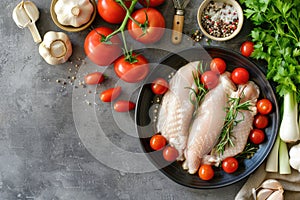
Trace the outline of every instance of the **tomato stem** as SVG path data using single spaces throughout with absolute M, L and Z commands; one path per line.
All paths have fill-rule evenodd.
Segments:
M 126 39 L 124 32 L 126 26 L 129 19 L 130 19 L 134 21 L 136 20 L 132 19 L 131 14 L 133 11 L 135 6 L 138 1 L 139 0 L 132 0 L 131 4 L 129 8 L 127 8 L 123 1 L 124 0 L 114 0 L 118 3 L 126 10 L 126 15 L 122 23 L 118 29 L 117 29 L 113 32 L 107 36 L 106 37 L 106 41 L 109 40 L 110 40 L 110 38 L 120 32 L 121 32 L 122 37 L 123 41 L 124 49 L 124 53 L 126 60 L 128 60 L 130 63 L 135 62 L 136 59 L 133 58 L 132 54 L 133 53 L 128 50 Z
M 121 0 L 114 0 L 118 3 L 126 10 L 126 15 L 120 27 L 113 32 L 107 36 L 106 35 L 106 39 L 110 39 L 113 35 L 115 35 L 120 32 L 124 31 L 126 25 L 130 16 L 133 11 L 135 6 L 138 1 L 139 0 L 132 0 L 131 4 L 128 10 L 127 8 L 123 1 Z

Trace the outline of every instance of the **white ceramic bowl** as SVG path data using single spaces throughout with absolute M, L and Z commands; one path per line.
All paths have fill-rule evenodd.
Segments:
M 198 8 L 197 19 L 200 29 L 205 36 L 213 40 L 218 41 L 226 41 L 231 39 L 235 37 L 240 31 L 243 25 L 243 19 L 244 21 L 243 13 L 242 9 L 238 2 L 237 2 L 234 0 L 214 0 L 214 2 L 221 2 L 232 5 L 236 10 L 237 11 L 238 19 L 238 23 L 236 28 L 229 36 L 225 37 L 216 37 L 210 34 L 206 31 L 202 25 L 202 19 L 201 21 L 203 11 L 209 4 L 211 0 L 204 0 Z

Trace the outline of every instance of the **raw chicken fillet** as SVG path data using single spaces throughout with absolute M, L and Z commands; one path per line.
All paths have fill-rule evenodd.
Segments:
M 175 75 L 172 78 L 169 84 L 169 88 L 168 92 L 164 95 L 160 109 L 158 117 L 157 130 L 159 132 L 168 140 L 170 145 L 174 147 L 178 150 L 179 156 L 176 160 L 183 160 L 183 150 L 185 149 L 188 137 L 189 129 L 194 110 L 194 105 L 190 102 L 191 88 L 193 88 L 197 92 L 197 88 L 194 82 L 193 72 L 196 75 L 199 61 L 195 62 L 191 62 L 179 69 Z
M 226 114 L 225 107 L 227 106 L 228 98 L 236 89 L 236 87 L 230 79 L 230 73 L 225 73 L 220 76 L 218 85 L 207 93 L 203 101 L 200 105 L 197 111 L 195 119 L 192 123 L 190 131 L 188 140 L 187 147 L 184 152 L 185 160 L 183 164 L 183 168 L 187 170 L 191 174 L 196 173 L 201 163 L 201 159 L 212 150 L 218 138 L 224 124 Z
M 232 130 L 231 136 L 234 146 L 226 146 L 225 151 L 222 153 L 224 154 L 215 152 L 210 155 L 205 156 L 203 162 L 207 164 L 212 164 L 219 165 L 221 161 L 228 157 L 232 157 L 235 156 L 243 151 L 246 145 L 248 138 L 249 134 L 253 127 L 252 126 L 254 118 L 257 112 L 256 105 L 257 100 L 259 96 L 259 88 L 255 83 L 251 81 L 244 85 L 239 85 L 238 91 L 232 94 L 231 97 L 236 98 L 242 93 L 241 98 L 241 103 L 248 101 L 252 105 L 248 108 L 251 110 L 241 110 L 238 114 L 236 120 L 237 121 L 241 120 Z

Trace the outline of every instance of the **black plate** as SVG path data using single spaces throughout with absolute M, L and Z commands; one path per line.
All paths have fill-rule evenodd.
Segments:
M 204 181 L 199 178 L 197 174 L 193 175 L 188 174 L 187 171 L 183 170 L 180 162 L 175 162 L 168 164 L 162 157 L 162 152 L 160 151 L 155 152 L 151 150 L 149 143 L 151 136 L 156 132 L 155 127 L 155 115 L 157 104 L 157 99 L 161 99 L 161 97 L 153 94 L 151 90 L 151 84 L 144 84 L 140 91 L 137 104 L 135 120 L 136 120 L 137 129 L 143 149 L 152 163 L 168 177 L 176 182 L 185 186 L 202 189 L 223 187 L 232 184 L 245 178 L 261 165 L 269 153 L 275 141 L 278 130 L 278 124 L 279 120 L 278 107 L 275 95 L 271 86 L 258 66 L 242 55 L 233 51 L 217 47 L 212 47 L 198 48 L 193 48 L 187 49 L 175 54 L 171 54 L 164 58 L 156 68 L 152 72 L 144 83 L 151 83 L 156 77 L 162 77 L 167 79 L 170 74 L 189 62 L 199 60 L 203 60 L 208 63 L 214 57 L 219 57 L 224 59 L 227 64 L 227 70 L 230 71 L 236 67 L 244 67 L 249 71 L 251 80 L 255 82 L 260 88 L 260 98 L 268 98 L 273 104 L 274 109 L 269 116 L 270 122 L 269 126 L 265 129 L 266 136 L 266 140 L 260 145 L 258 150 L 251 159 L 242 160 L 238 169 L 234 174 L 227 174 L 219 168 L 215 168 L 215 175 L 213 179 L 209 181 Z

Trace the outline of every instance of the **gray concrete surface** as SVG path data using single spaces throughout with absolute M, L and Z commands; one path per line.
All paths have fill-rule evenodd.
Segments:
M 89 148 L 97 149 L 97 146 L 86 148 L 87 144 L 83 143 L 75 126 L 72 107 L 72 96 L 74 85 L 69 84 L 68 76 L 75 76 L 78 69 L 74 66 L 78 63 L 81 67 L 82 61 L 77 58 L 86 59 L 83 49 L 83 42 L 88 30 L 77 33 L 68 33 L 71 39 L 74 51 L 70 61 L 63 65 L 51 66 L 45 63 L 38 53 L 38 45 L 34 44 L 28 29 L 19 29 L 12 20 L 12 10 L 21 1 L 17 0 L 0 1 L 0 37 L 1 41 L 0 58 L 0 89 L 1 93 L 0 102 L 0 199 L 7 200 L 66 200 L 127 199 L 162 199 L 166 200 L 181 199 L 203 199 L 207 200 L 226 199 L 233 199 L 245 180 L 224 188 L 211 190 L 200 190 L 188 188 L 177 184 L 169 179 L 160 172 L 156 171 L 145 173 L 124 173 L 107 166 L 95 158 Z M 97 113 L 98 119 L 108 131 L 108 138 L 121 148 L 136 151 L 140 150 L 137 138 L 122 136 L 122 131 L 118 132 L 118 128 L 115 123 L 104 119 L 111 119 L 109 109 L 104 109 L 108 112 Z M 49 10 L 51 1 L 34 0 L 40 11 L 40 18 L 37 25 L 42 37 L 48 30 L 61 31 L 52 21 Z M 196 21 L 197 8 L 201 1 L 197 0 L 190 3 L 187 8 L 185 32 L 190 32 L 198 28 Z M 235 39 L 229 42 L 221 43 L 212 42 L 212 45 L 219 45 L 238 50 L 241 41 L 245 40 L 248 34 L 247 29 L 243 29 L 241 34 Z M 159 9 L 166 18 L 167 28 L 172 27 L 173 3 L 168 0 Z M 152 62 L 159 60 L 163 54 L 159 53 L 150 53 L 147 58 Z M 106 25 L 98 14 L 93 26 Z M 67 81 L 66 85 L 56 82 L 57 79 Z M 98 100 L 96 106 L 101 106 Z M 113 82 L 107 82 L 107 86 Z M 133 130 L 133 127 L 126 127 Z

